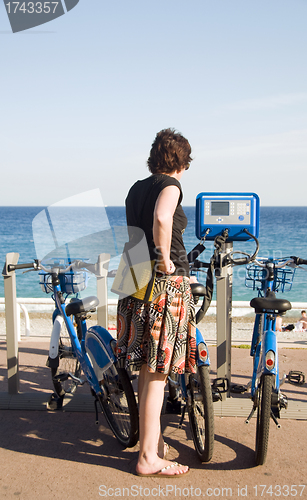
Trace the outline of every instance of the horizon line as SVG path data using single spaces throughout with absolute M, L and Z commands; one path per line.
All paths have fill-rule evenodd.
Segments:
M 125 208 L 125 205 L 104 205 L 100 207 L 99 206 L 89 205 L 62 205 L 64 206 L 59 205 L 56 207 L 61 208 L 75 207 L 92 208 Z M 26 207 L 33 208 L 43 208 L 54 207 L 54 205 L 1 205 L 0 203 L 0 208 L 22 208 Z M 306 208 L 307 206 L 307 205 L 260 205 L 260 208 L 266 208 L 271 207 L 278 208 L 276 207 L 284 208 L 288 207 L 289 208 Z M 195 205 L 184 205 L 184 204 L 181 206 L 190 208 L 195 208 Z

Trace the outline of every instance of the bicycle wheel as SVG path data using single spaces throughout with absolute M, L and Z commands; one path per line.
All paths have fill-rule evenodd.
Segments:
M 74 356 L 70 338 L 65 324 L 60 315 L 56 315 L 53 319 L 53 322 L 57 321 L 61 321 L 61 330 L 60 334 L 58 351 L 59 361 L 58 367 L 51 367 L 52 380 L 55 392 L 59 397 L 63 397 L 67 393 L 75 393 L 78 384 L 70 378 L 63 381 L 55 380 L 54 377 L 61 374 L 70 373 L 79 378 L 81 373 L 81 369 L 80 364 L 76 357 Z
M 188 411 L 193 440 L 197 454 L 202 462 L 209 462 L 211 459 L 213 454 L 214 440 L 214 414 L 212 392 L 209 374 L 209 366 L 198 366 L 196 374 L 191 374 L 189 377 L 189 388 L 191 399 L 190 403 L 188 405 Z
M 263 465 L 266 459 L 267 452 L 268 446 L 269 432 L 271 411 L 271 399 L 272 391 L 273 375 L 263 375 L 258 389 L 258 404 L 257 417 L 256 440 L 256 465 Z
M 106 396 L 97 396 L 99 403 L 109 426 L 120 443 L 125 447 L 133 447 L 137 443 L 139 434 L 138 419 L 138 410 L 133 389 L 128 375 L 125 369 L 117 368 L 114 364 L 104 372 L 103 380 L 100 381 L 100 385 L 103 386 Z

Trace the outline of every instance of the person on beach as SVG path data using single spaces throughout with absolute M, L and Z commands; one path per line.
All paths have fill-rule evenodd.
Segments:
M 301 331 L 306 331 L 307 329 L 307 318 L 306 311 L 302 309 L 301 314 L 301 318 L 297 321 L 295 325 L 293 324 L 289 324 L 285 326 L 282 325 L 282 318 L 279 314 L 276 319 L 276 331 L 291 331 L 295 330 L 296 332 Z
M 306 311 L 304 310 L 302 310 L 300 319 L 296 322 L 295 327 L 295 331 L 300 332 L 306 331 L 307 327 L 307 320 Z
M 307 311 L 303 310 L 301 312 L 301 317 L 299 321 L 300 321 L 302 329 L 305 330 L 307 329 L 307 317 L 306 312 Z
M 135 472 L 140 476 L 183 477 L 190 468 L 167 460 L 166 455 L 169 447 L 162 438 L 160 418 L 164 395 L 164 390 L 168 375 L 172 371 L 179 373 L 187 371 L 195 374 L 196 332 L 194 303 L 190 288 L 189 267 L 186 251 L 183 243 L 182 234 L 187 224 L 187 220 L 181 205 L 183 195 L 179 181 L 192 160 L 190 144 L 181 134 L 173 129 L 165 129 L 158 133 L 152 145 L 147 164 L 152 175 L 143 180 L 136 182 L 131 188 L 126 199 L 126 215 L 128 228 L 132 226 L 141 228 L 145 234 L 151 259 L 155 261 L 155 277 L 151 301 L 145 302 L 131 296 L 119 299 L 117 313 L 117 354 L 119 365 L 139 372 L 138 384 L 140 448 Z

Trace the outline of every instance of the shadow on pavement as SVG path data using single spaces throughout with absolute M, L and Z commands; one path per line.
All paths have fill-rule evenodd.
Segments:
M 45 412 L 37 411 L 2 411 L 0 418 L 0 422 L 2 438 L 1 447 L 16 452 L 74 462 L 78 462 L 115 468 L 122 471 L 131 472 L 131 460 L 137 456 L 132 450 L 123 450 L 121 446 L 113 436 L 112 432 L 105 425 L 104 418 L 100 415 L 100 424 L 96 427 L 94 413 Z

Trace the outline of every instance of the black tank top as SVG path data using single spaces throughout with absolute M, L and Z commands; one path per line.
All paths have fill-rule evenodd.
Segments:
M 181 205 L 181 202 L 183 197 L 180 182 L 176 179 L 165 174 L 155 174 L 145 179 L 137 182 L 131 187 L 126 199 L 126 211 L 127 225 L 141 228 L 145 233 L 149 249 L 151 259 L 155 261 L 157 254 L 153 239 L 153 217 L 156 201 L 161 191 L 167 186 L 174 185 L 178 187 L 180 191 L 179 201 L 173 217 L 173 222 L 170 257 L 176 267 L 175 275 L 189 276 L 189 266 L 187 258 L 187 254 L 184 245 L 182 235 L 187 225 L 187 219 Z

